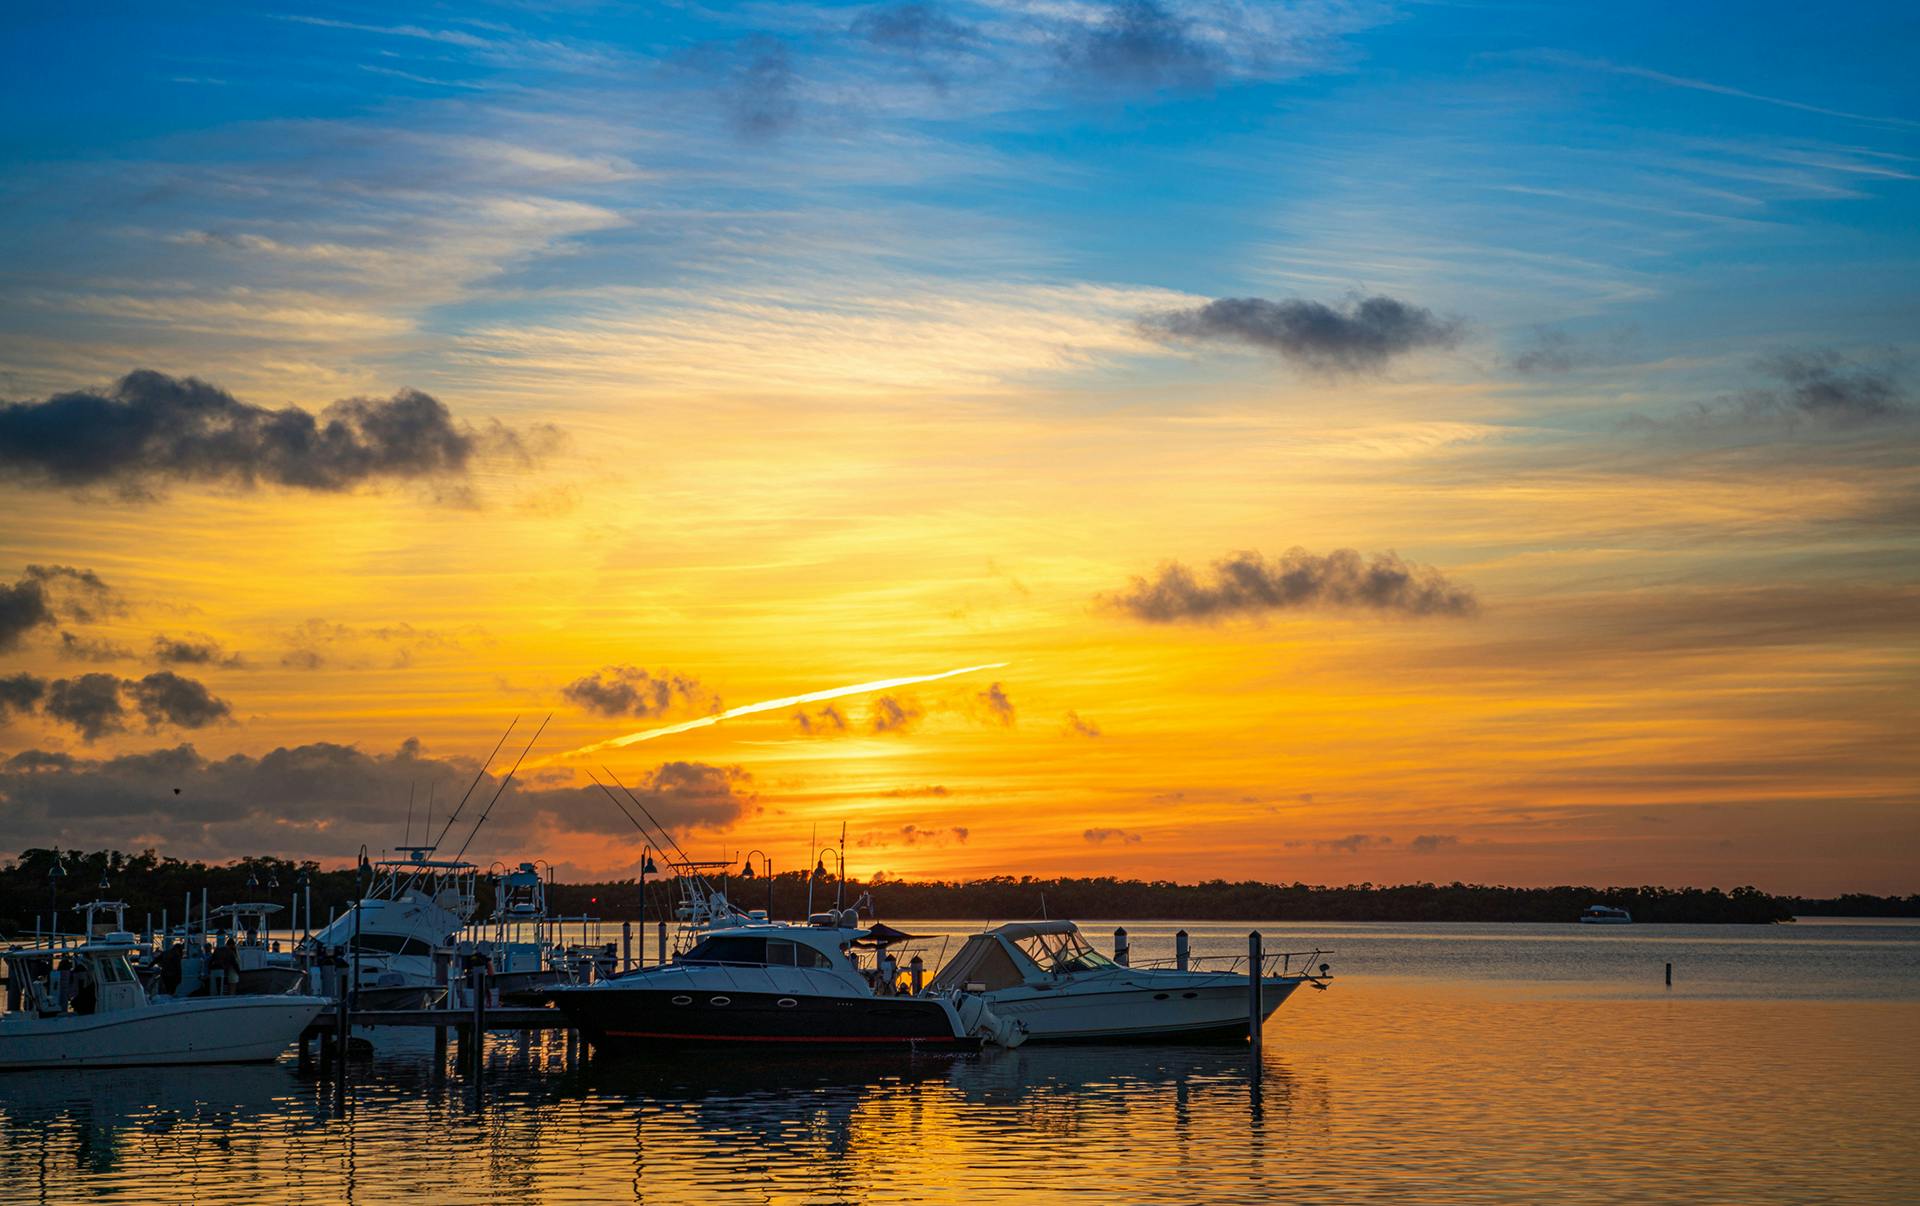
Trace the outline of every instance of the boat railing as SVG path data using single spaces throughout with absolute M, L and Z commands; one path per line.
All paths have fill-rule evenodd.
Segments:
M 1285 978 L 1299 976 L 1313 981 L 1325 977 L 1325 958 L 1334 954 L 1332 950 L 1316 948 L 1304 951 L 1265 953 L 1262 959 L 1262 978 Z M 1144 970 L 1181 970 L 1222 974 L 1247 975 L 1249 955 L 1189 955 L 1183 967 L 1177 958 L 1129 962 L 1128 968 Z

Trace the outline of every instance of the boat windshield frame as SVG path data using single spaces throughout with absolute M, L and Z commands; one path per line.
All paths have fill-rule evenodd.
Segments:
M 1037 933 L 1005 939 L 1012 947 L 1044 972 L 1056 976 L 1117 970 L 1120 965 L 1094 948 L 1077 929 L 1056 933 Z

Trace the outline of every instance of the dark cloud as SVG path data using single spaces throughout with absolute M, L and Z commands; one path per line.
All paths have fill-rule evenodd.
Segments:
M 1583 368 L 1620 361 L 1637 332 L 1631 327 L 1619 329 L 1608 335 L 1577 336 L 1563 329 L 1535 325 L 1529 329 L 1518 350 L 1511 356 L 1510 364 L 1515 371 L 1528 375 L 1564 374 Z
M 128 693 L 152 729 L 167 726 L 190 729 L 202 728 L 231 717 L 231 707 L 227 702 L 216 697 L 199 681 L 181 676 L 171 671 L 160 671 L 147 675 L 138 681 L 128 680 L 125 684 Z
M 1303 299 L 1222 298 L 1194 308 L 1151 314 L 1141 321 L 1143 329 L 1156 337 L 1239 343 L 1271 352 L 1289 361 L 1319 372 L 1366 372 L 1382 370 L 1392 358 L 1420 349 L 1454 347 L 1464 335 L 1464 324 L 1456 319 L 1442 319 L 1428 309 L 1378 294 L 1355 302 L 1342 309 Z
M 896 831 L 869 833 L 855 840 L 856 845 L 862 848 L 927 845 L 936 846 L 965 845 L 971 835 L 968 827 L 926 828 L 911 823 L 902 826 Z
M 269 852 L 291 857 L 351 858 L 363 843 L 375 850 L 392 847 L 401 836 L 409 793 L 458 801 L 480 769 L 471 759 L 429 757 L 415 740 L 388 754 L 370 754 L 352 746 L 322 743 L 208 760 L 188 744 L 98 761 L 39 751 L 19 753 L 0 766 L 0 846 L 52 843 L 89 848 L 126 847 L 134 838 L 178 857 L 226 858 Z M 627 838 L 634 830 L 601 792 L 591 787 L 538 788 L 514 783 L 502 797 L 481 835 L 485 857 L 523 857 L 553 829 Z M 674 829 L 727 826 L 741 819 L 753 804 L 752 777 L 740 768 L 672 761 L 628 783 L 660 822 Z M 473 797 L 490 800 L 500 780 L 486 774 Z M 465 835 L 465 821 L 451 836 L 456 848 Z
M 23 576 L 11 584 L 0 584 L 0 654 L 17 648 L 29 633 L 40 627 L 53 626 L 62 615 L 84 623 L 94 620 L 99 614 L 118 609 L 117 597 L 93 571 L 58 565 L 50 566 L 28 565 Z M 4 445 L 0 443 L 0 465 L 5 465 Z
M 979 45 L 979 35 L 976 29 L 955 19 L 938 5 L 918 2 L 877 5 L 859 14 L 850 25 L 851 32 L 876 47 L 907 59 L 935 86 L 944 87 L 948 80 L 953 59 Z
M 1384 835 L 1371 835 L 1363 833 L 1355 833 L 1336 839 L 1315 842 L 1315 847 L 1342 853 L 1357 853 L 1362 850 L 1392 844 L 1392 838 Z
M 662 672 L 658 674 L 637 667 L 621 665 L 606 668 L 594 675 L 580 678 L 562 688 L 561 694 L 569 701 L 591 712 L 606 716 L 653 717 L 663 715 L 678 705 L 697 708 L 718 708 L 718 700 L 696 680 L 687 676 Z
M 1142 834 L 1118 828 L 1090 828 L 1083 831 L 1083 838 L 1087 843 L 1102 844 L 1111 841 L 1122 844 L 1134 844 L 1142 841 Z
M 1913 417 L 1915 409 L 1903 393 L 1891 370 L 1860 365 L 1831 350 L 1782 352 L 1760 361 L 1759 370 L 1778 384 L 1749 392 L 1741 397 L 1742 409 L 1753 415 L 1787 415 L 1842 426 Z
M 849 727 L 846 717 L 834 705 L 826 705 L 810 716 L 804 710 L 795 712 L 792 716 L 793 722 L 802 733 L 810 735 L 832 735 L 846 732 Z
M 1460 840 L 1457 836 L 1445 834 L 1423 834 L 1415 837 L 1409 842 L 1409 848 L 1413 853 L 1426 854 L 1434 853 L 1443 848 L 1458 845 Z
M 986 690 L 978 693 L 975 698 L 991 720 L 1000 724 L 1010 726 L 1016 723 L 1016 714 L 1014 706 L 1000 682 L 992 682 Z
M 910 728 L 923 714 L 912 702 L 900 700 L 890 695 L 882 695 L 874 701 L 870 711 L 870 728 L 873 733 L 903 732 Z
M 939 785 L 929 785 L 916 788 L 898 788 L 881 793 L 882 796 L 889 798 L 944 798 L 952 795 L 949 788 Z
M 126 729 L 129 702 L 144 718 L 150 731 L 166 726 L 195 730 L 231 718 L 231 705 L 213 695 L 202 683 L 170 671 L 159 671 L 136 681 L 105 673 L 92 673 L 46 683 L 26 674 L 0 681 L 0 685 L 11 684 L 0 711 L 29 712 L 44 698 L 40 711 L 49 719 L 73 726 L 87 743 Z
M 65 660 L 94 662 L 98 663 L 133 659 L 137 656 L 133 650 L 110 640 L 84 637 L 70 631 L 62 631 L 58 650 L 59 656 Z
M 1341 549 L 1321 557 L 1296 547 L 1272 562 L 1253 551 L 1239 551 L 1215 562 L 1204 582 L 1180 562 L 1165 563 L 1151 580 L 1135 576 L 1128 589 L 1101 598 L 1107 605 L 1150 623 L 1203 622 L 1298 608 L 1328 608 L 1388 612 L 1413 616 L 1477 614 L 1478 605 L 1471 588 L 1450 581 L 1437 570 L 1408 563 L 1392 553 L 1376 554 L 1366 561 L 1355 550 Z
M 80 390 L 37 401 L 0 404 L 0 469 L 56 487 L 109 486 L 130 497 L 146 497 L 168 482 L 206 482 L 245 487 L 267 484 L 334 493 L 383 479 L 460 478 L 478 452 L 495 449 L 526 458 L 554 435 L 548 427 L 524 437 L 496 424 L 484 432 L 457 421 L 439 400 L 407 388 L 386 399 L 352 398 L 334 402 L 317 415 L 298 407 L 274 410 L 242 402 L 224 390 L 200 380 L 139 369 L 103 391 Z
M 776 38 L 757 36 L 742 42 L 729 66 L 723 94 L 728 116 L 736 132 L 744 138 L 762 141 L 775 138 L 797 123 L 799 116 L 798 79 L 787 46 Z
M 0 723 L 4 723 L 12 714 L 32 713 L 47 690 L 46 680 L 25 672 L 7 676 L 0 676 Z
M 55 680 L 48 687 L 44 707 L 44 715 L 77 728 L 84 741 L 91 743 L 101 737 L 125 729 L 125 711 L 120 695 L 122 681 L 115 674 L 91 673 L 76 678 Z
M 212 665 L 228 668 L 237 668 L 245 664 L 239 656 L 227 654 L 217 640 L 203 634 L 190 634 L 182 638 L 172 638 L 164 634 L 156 634 L 153 640 L 153 659 L 164 665 Z
M 1069 711 L 1065 717 L 1065 733 L 1090 739 L 1096 739 L 1102 736 L 1101 728 L 1092 721 L 1084 719 L 1075 711 Z
M 1063 33 L 1055 47 L 1061 67 L 1075 80 L 1097 87 L 1132 90 L 1197 89 L 1211 85 L 1220 66 L 1214 51 L 1194 38 L 1189 22 L 1152 0 L 1123 0 L 1108 7 L 1097 19 L 1072 26 Z

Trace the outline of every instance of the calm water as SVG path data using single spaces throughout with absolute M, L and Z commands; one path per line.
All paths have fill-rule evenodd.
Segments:
M 1244 1048 L 1031 1048 L 961 1058 L 771 1061 L 764 1055 L 662 1064 L 591 1063 L 567 1069 L 559 1043 L 495 1037 L 484 1097 L 433 1065 L 423 1035 L 380 1044 L 340 1111 L 328 1085 L 301 1080 L 290 1062 L 260 1068 L 0 1075 L 0 1180 L 7 1201 L 383 1202 L 712 1201 L 1032 1202 L 1038 1195 L 1091 1202 L 1379 1201 L 1404 1202 L 1920 1202 L 1912 1124 L 1920 1103 L 1920 925 L 1809 922 L 1771 928 L 1388 925 L 1263 925 L 1270 950 L 1331 946 L 1337 981 L 1329 992 L 1301 991 L 1273 1017 L 1257 1069 Z M 1189 925 L 1196 952 L 1244 952 L 1246 925 Z M 1171 954 L 1172 923 L 1129 923 L 1137 959 Z M 913 924 L 916 933 L 961 934 L 974 927 Z M 1114 923 L 1085 926 L 1105 947 Z

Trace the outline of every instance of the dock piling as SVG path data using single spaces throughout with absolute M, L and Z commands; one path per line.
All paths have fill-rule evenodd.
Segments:
M 1189 970 L 1190 958 L 1190 940 L 1187 931 L 1181 930 L 1175 934 L 1175 956 L 1177 970 L 1184 972 Z
M 480 1080 L 484 1064 L 486 996 L 487 992 L 485 967 L 477 966 L 469 970 L 469 983 L 472 1000 L 472 1010 L 469 1035 L 472 1047 L 471 1058 L 471 1074 L 476 1084 Z
M 632 970 L 633 965 L 632 952 L 632 944 L 633 930 L 631 922 L 622 922 L 622 956 L 621 969 L 623 973 Z
M 1249 936 L 1249 1042 L 1253 1054 L 1257 1060 L 1261 1052 L 1262 1024 L 1264 1019 L 1263 1000 L 1263 956 L 1262 937 L 1259 931 L 1252 931 Z
M 1673 980 L 1673 966 L 1670 961 L 1665 964 L 1665 981 L 1666 987 L 1671 988 Z
M 667 941 L 667 924 L 665 920 L 657 922 L 657 963 L 663 965 L 670 962 Z
M 1124 927 L 1115 929 L 1114 936 L 1114 961 L 1122 967 L 1130 966 L 1130 953 L 1128 935 Z

